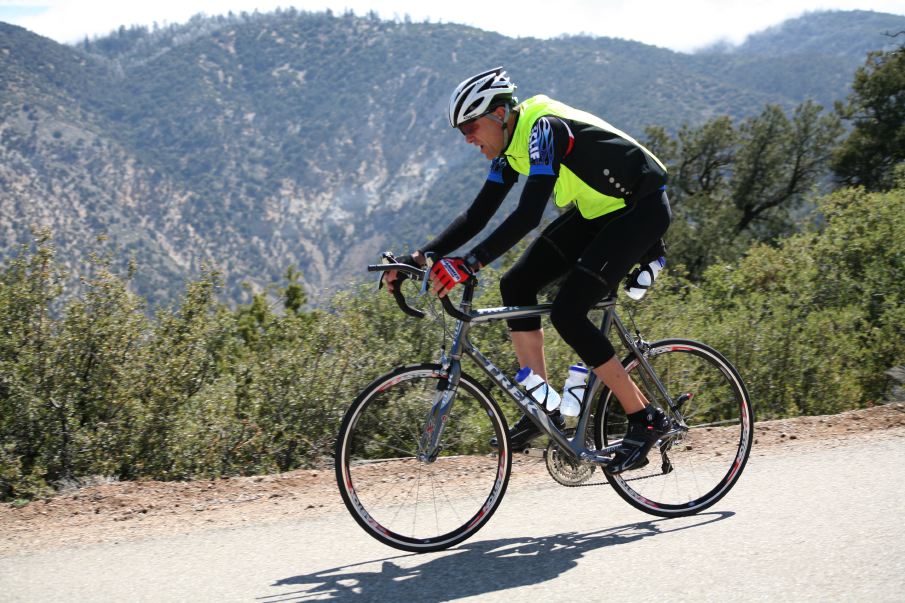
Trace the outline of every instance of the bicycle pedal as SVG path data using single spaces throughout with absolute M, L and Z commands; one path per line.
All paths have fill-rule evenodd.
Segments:
M 586 455 L 582 454 L 581 458 L 585 461 L 597 464 L 606 464 L 612 461 L 614 457 L 599 454 L 589 453 Z

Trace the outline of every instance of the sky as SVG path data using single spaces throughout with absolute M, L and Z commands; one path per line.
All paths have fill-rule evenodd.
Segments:
M 360 16 L 372 10 L 385 19 L 400 19 L 407 15 L 414 21 L 449 22 L 462 23 L 514 37 L 554 37 L 564 34 L 588 34 L 629 39 L 682 52 L 689 52 L 718 42 L 741 43 L 747 35 L 811 11 L 824 10 L 869 10 L 905 15 L 905 0 L 555 0 L 529 0 L 490 2 L 486 0 L 458 0 L 454 2 L 431 2 L 419 0 L 152 0 L 148 2 L 132 0 L 0 0 L 0 19 L 63 43 L 70 43 L 107 34 L 120 26 L 179 24 L 200 13 L 210 16 L 231 12 L 270 12 L 279 7 L 313 11 L 330 9 L 339 14 L 349 10 Z

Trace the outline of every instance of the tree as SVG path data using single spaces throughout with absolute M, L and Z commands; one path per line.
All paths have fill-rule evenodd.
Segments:
M 300 315 L 302 307 L 307 301 L 307 296 L 303 286 L 300 281 L 302 275 L 295 266 L 291 266 L 286 269 L 285 277 L 288 282 L 287 286 L 282 290 L 284 308 L 288 311 L 296 315 Z
M 872 191 L 890 190 L 895 184 L 895 167 L 905 161 L 905 46 L 890 52 L 876 52 L 869 54 L 865 64 L 856 73 L 848 103 L 844 106 L 838 102 L 835 109 L 843 119 L 852 122 L 853 128 L 850 134 L 834 155 L 832 167 L 841 182 L 847 185 L 861 185 Z
M 714 262 L 735 260 L 754 242 L 771 242 L 796 230 L 793 216 L 825 173 L 831 150 L 842 131 L 837 116 L 823 114 L 821 106 L 806 101 L 794 110 L 791 118 L 778 106 L 767 106 L 760 115 L 747 119 L 736 127 L 728 117 L 719 117 L 697 128 L 682 127 L 674 142 L 660 129 L 647 130 L 651 146 L 670 166 L 670 196 L 675 212 L 674 224 L 666 236 L 672 262 L 682 264 L 693 278 L 699 278 L 706 267 Z
M 761 419 L 803 414 L 828 414 L 897 397 L 894 380 L 905 363 L 905 259 L 905 177 L 891 191 L 872 193 L 860 188 L 844 188 L 814 201 L 823 220 L 771 245 L 753 244 L 736 262 L 711 264 L 697 283 L 689 283 L 673 270 L 663 273 L 653 292 L 633 308 L 637 322 L 650 340 L 680 334 L 706 342 L 726 355 L 742 372 Z
M 787 227 L 789 211 L 799 205 L 824 173 L 832 149 L 841 132 L 839 121 L 832 116 L 823 116 L 821 107 L 809 101 L 797 107 L 790 122 L 777 106 L 768 106 L 760 116 L 746 122 L 741 129 L 742 146 L 737 157 L 732 183 L 732 201 L 740 215 L 735 227 L 738 234 L 749 229 L 754 232 L 754 238 L 761 241 L 773 239 Z
M 45 419 L 48 415 L 47 402 L 50 379 L 48 375 L 53 369 L 48 352 L 53 346 L 53 321 L 51 308 L 61 295 L 64 276 L 54 261 L 55 253 L 49 230 L 35 233 L 34 249 L 23 245 L 18 256 L 0 270 L 0 386 L 0 499 L 12 496 L 31 496 L 39 493 L 45 486 L 48 428 Z

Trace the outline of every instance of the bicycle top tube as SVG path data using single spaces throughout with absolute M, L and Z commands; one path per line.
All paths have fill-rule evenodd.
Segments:
M 514 319 L 546 315 L 550 313 L 552 309 L 552 303 L 547 303 L 534 306 L 518 306 L 500 307 L 479 309 L 473 310 L 470 314 L 471 322 L 476 323 L 480 323 L 501 320 Z M 591 309 L 608 309 L 614 307 L 616 303 L 616 296 L 608 296 L 595 304 Z

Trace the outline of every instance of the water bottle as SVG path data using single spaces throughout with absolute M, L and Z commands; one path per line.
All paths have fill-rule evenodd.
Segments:
M 581 409 L 581 405 L 584 395 L 589 372 L 587 368 L 581 364 L 570 365 L 568 376 L 563 387 L 562 401 L 560 407 L 560 413 L 565 416 L 579 416 Z
M 516 381 L 525 388 L 531 397 L 549 412 L 556 410 L 560 405 L 561 399 L 558 393 L 548 385 L 546 381 L 530 369 L 530 367 L 522 367 L 515 376 Z
M 652 285 L 661 269 L 665 266 L 666 260 L 664 255 L 636 269 L 630 274 L 625 285 L 625 289 L 629 297 L 635 300 L 640 300 L 645 294 L 648 288 Z

